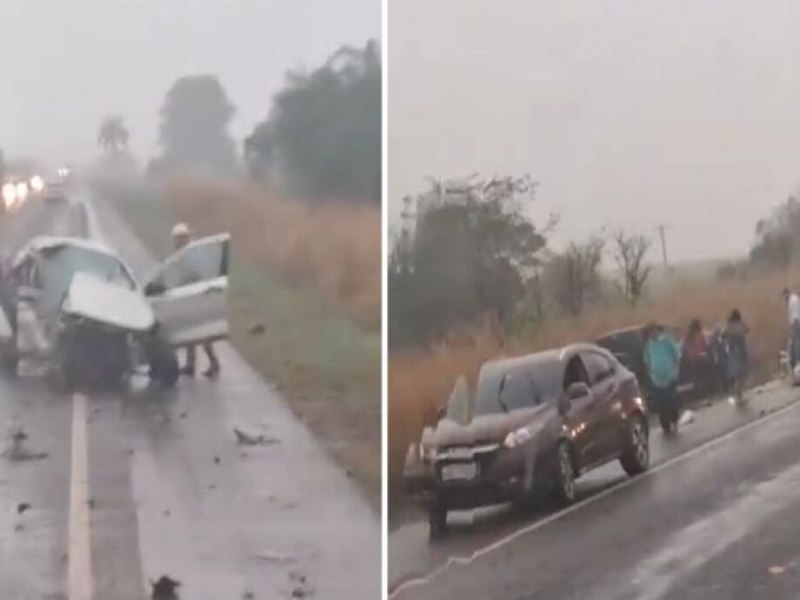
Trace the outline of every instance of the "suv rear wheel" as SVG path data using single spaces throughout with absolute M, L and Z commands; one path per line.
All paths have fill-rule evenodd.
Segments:
M 637 475 L 647 470 L 649 466 L 649 439 L 647 425 L 643 417 L 637 414 L 632 417 L 629 423 L 628 432 L 623 453 L 620 458 L 620 462 L 626 473 L 630 476 Z

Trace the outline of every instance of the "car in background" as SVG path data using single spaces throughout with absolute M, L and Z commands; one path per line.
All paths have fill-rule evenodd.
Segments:
M 688 364 L 686 360 L 682 360 L 677 390 L 680 395 L 688 397 L 697 397 L 715 393 L 725 387 L 724 366 L 724 349 L 717 331 L 703 331 L 709 343 L 709 358 L 700 364 Z M 635 374 L 646 398 L 651 398 L 652 385 L 644 359 L 644 338 L 643 333 L 644 325 L 634 325 L 609 332 L 596 339 L 595 343 L 609 351 L 618 361 Z M 680 343 L 683 331 L 673 326 L 665 326 L 665 331 Z
M 47 204 L 54 205 L 64 204 L 68 201 L 67 188 L 67 184 L 61 180 L 53 180 L 45 182 L 41 194 Z
M 140 286 L 129 267 L 113 250 L 97 242 L 80 238 L 45 236 L 33 238 L 11 261 L 0 283 L 0 346 L 3 362 L 10 373 L 17 374 L 20 360 L 31 359 L 46 362 L 51 379 L 62 389 L 71 390 L 77 387 L 120 385 L 141 365 L 148 365 L 151 380 L 169 388 L 179 378 L 175 348 L 225 338 L 228 333 L 225 305 L 228 267 L 229 234 L 221 234 L 192 242 L 167 259 L 145 286 Z
M 419 445 L 412 448 L 406 458 L 405 478 L 407 491 L 422 498 L 429 512 L 430 536 L 435 539 L 446 531 L 448 512 L 511 501 L 519 507 L 526 507 L 546 494 L 551 494 L 563 504 L 570 504 L 576 496 L 575 479 L 589 470 L 615 460 L 632 476 L 645 471 L 649 465 L 649 431 L 647 413 L 635 375 L 604 349 L 592 344 L 578 344 L 559 349 L 513 358 L 490 361 L 482 367 L 474 393 L 470 396 L 462 383 L 462 393 L 453 393 L 451 399 L 470 406 L 471 414 L 465 418 L 463 409 L 449 410 L 436 425 L 425 430 Z

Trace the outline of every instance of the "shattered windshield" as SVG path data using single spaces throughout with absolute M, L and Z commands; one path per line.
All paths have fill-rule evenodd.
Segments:
M 449 398 L 446 409 L 445 418 L 461 424 L 468 423 L 470 416 L 470 396 L 468 384 L 463 375 L 458 378 Z
M 481 373 L 475 395 L 475 416 L 510 412 L 514 410 L 533 407 L 557 399 L 562 390 L 562 374 L 557 361 L 543 361 L 510 369 L 492 369 Z
M 50 308 L 56 308 L 61 302 L 68 290 L 73 277 L 76 272 L 84 272 L 95 276 L 100 280 L 120 285 L 129 289 L 135 289 L 135 284 L 119 259 L 112 255 L 87 248 L 83 248 L 75 246 L 60 246 L 42 252 L 43 259 L 41 263 L 40 278 L 43 294 L 42 301 Z

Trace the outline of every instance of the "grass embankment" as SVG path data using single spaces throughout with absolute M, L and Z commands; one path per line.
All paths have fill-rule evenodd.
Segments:
M 176 220 L 186 221 L 199 235 L 227 230 L 233 235 L 229 298 L 231 341 L 253 367 L 280 387 L 291 408 L 311 428 L 330 452 L 360 483 L 375 507 L 379 507 L 381 474 L 380 415 L 380 216 L 377 209 L 342 205 L 318 207 L 282 200 L 262 190 L 238 184 L 181 181 L 160 189 L 144 188 L 114 192 L 118 208 L 144 243 L 159 257 L 169 253 L 170 229 Z M 250 332 L 254 324 L 264 325 L 263 335 Z
M 388 405 L 389 439 L 389 473 L 390 499 L 400 500 L 403 461 L 409 443 L 417 441 L 424 426 L 432 423 L 438 405 L 447 399 L 456 378 L 462 373 L 470 382 L 474 382 L 481 364 L 490 358 L 521 354 L 565 345 L 569 343 L 594 339 L 603 333 L 616 328 L 654 320 L 682 326 L 695 316 L 710 325 L 723 322 L 732 308 L 739 308 L 751 329 L 750 346 L 754 366 L 751 375 L 752 383 L 765 380 L 776 371 L 778 351 L 785 346 L 786 333 L 784 305 L 779 293 L 787 283 L 800 281 L 800 274 L 795 273 L 790 276 L 785 274 L 771 274 L 747 281 L 707 281 L 673 286 L 656 299 L 635 308 L 624 306 L 607 306 L 588 311 L 578 318 L 552 323 L 533 338 L 500 340 L 495 336 L 481 334 L 468 341 L 441 345 L 428 351 L 412 351 L 392 353 L 389 358 Z

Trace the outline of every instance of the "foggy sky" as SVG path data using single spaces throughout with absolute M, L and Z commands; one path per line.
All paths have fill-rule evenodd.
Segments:
M 766 3 L 741 0 L 606 0 L 567 1 L 395 0 L 389 7 L 390 81 L 389 190 L 395 225 L 400 197 L 424 187 L 424 176 L 530 173 L 541 183 L 535 216 L 557 211 L 562 217 L 556 244 L 604 227 L 635 226 L 651 233 L 657 223 L 669 223 L 668 242 L 671 255 L 679 259 L 726 256 L 746 253 L 752 240 L 755 220 L 794 191 L 800 180 L 800 4 L 787 0 Z
M 271 96 L 280 88 L 285 70 L 294 66 L 316 67 L 344 42 L 362 46 L 370 37 L 380 38 L 380 0 L 28 0 L 0 0 L 0 146 L 8 156 L 32 155 L 56 162 L 76 162 L 96 155 L 96 131 L 102 117 L 109 112 L 123 114 L 131 131 L 131 146 L 141 160 L 153 156 L 157 138 L 158 112 L 167 89 L 175 79 L 186 74 L 216 73 L 238 110 L 231 130 L 240 138 L 268 113 Z

